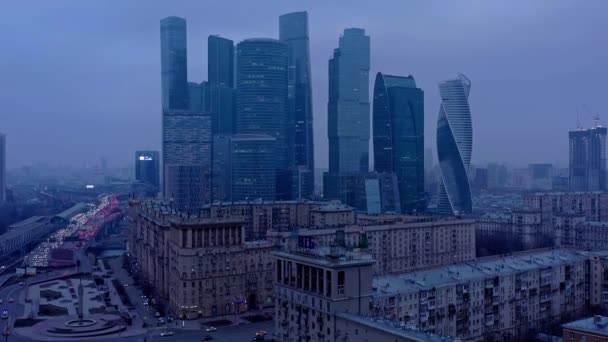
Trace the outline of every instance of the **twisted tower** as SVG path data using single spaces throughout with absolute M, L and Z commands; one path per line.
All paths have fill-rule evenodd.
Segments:
M 467 214 L 472 212 L 472 200 L 468 172 L 470 164 L 472 148 L 472 125 L 471 114 L 468 99 L 471 83 L 463 74 L 459 74 L 457 78 L 445 81 L 439 84 L 440 95 L 442 100 L 439 112 L 437 127 L 437 150 L 442 179 L 439 196 L 438 211 L 447 214 Z

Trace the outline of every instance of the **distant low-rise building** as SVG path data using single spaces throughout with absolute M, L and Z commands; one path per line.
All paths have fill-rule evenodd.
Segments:
M 585 342 L 604 341 L 608 340 L 608 317 L 595 315 L 597 316 L 589 317 L 567 323 L 562 325 L 563 337 L 563 342 Z

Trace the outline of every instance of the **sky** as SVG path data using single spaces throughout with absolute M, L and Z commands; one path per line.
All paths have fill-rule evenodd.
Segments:
M 110 166 L 129 166 L 133 161 L 135 149 L 160 149 L 161 130 L 160 77 L 160 19 L 172 15 L 186 17 L 188 29 L 188 79 L 199 83 L 207 78 L 206 38 L 215 33 L 238 42 L 251 37 L 278 37 L 278 15 L 294 11 L 308 10 L 313 90 L 316 167 L 327 167 L 327 63 L 344 28 L 363 27 L 371 38 L 370 86 L 377 72 L 399 75 L 413 75 L 425 94 L 425 147 L 435 149 L 435 129 L 440 102 L 437 83 L 454 77 L 461 71 L 472 81 L 470 103 L 473 121 L 473 163 L 506 162 L 512 165 L 524 165 L 531 162 L 550 162 L 566 168 L 568 157 L 568 130 L 577 129 L 577 116 L 584 127 L 593 126 L 592 113 L 599 113 L 601 122 L 608 125 L 608 19 L 608 0 L 493 0 L 391 0 L 373 1 L 221 0 L 139 1 L 21 0 L 0 4 L 0 132 L 7 134 L 7 168 L 44 163 L 78 165 L 96 163 L 104 156 Z

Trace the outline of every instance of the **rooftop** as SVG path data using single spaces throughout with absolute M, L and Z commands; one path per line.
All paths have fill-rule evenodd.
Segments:
M 596 315 L 597 316 L 589 317 L 561 325 L 564 329 L 569 329 L 592 333 L 597 335 L 604 336 L 608 337 L 608 317 Z
M 396 275 L 388 275 L 373 278 L 373 286 L 377 296 L 387 296 L 437 288 L 500 276 L 563 264 L 577 262 L 585 260 L 591 256 L 608 257 L 608 251 L 589 252 L 571 249 L 546 249 L 528 252 L 518 253 L 509 256 L 485 258 L 470 262 L 444 266 L 416 272 L 412 272 Z
M 338 247 L 334 246 L 330 247 L 326 246 L 321 246 L 313 249 L 303 248 L 299 248 L 295 250 L 275 252 L 275 255 L 286 258 L 327 267 L 341 267 L 361 265 L 372 265 L 374 262 L 370 254 L 361 253 L 358 249 L 354 250 L 347 250 L 342 247 Z
M 370 317 L 366 317 L 353 314 L 339 312 L 335 315 L 343 319 L 349 320 L 358 324 L 366 326 L 370 328 L 379 330 L 406 339 L 406 341 L 435 342 L 441 342 L 458 341 L 453 338 L 448 336 L 440 336 L 422 332 L 415 329 L 415 327 L 409 327 L 404 325 L 400 322 L 388 321 L 380 319 L 375 319 Z
M 0 236 L 0 240 L 8 240 L 22 235 L 30 231 L 32 231 L 51 224 L 51 216 L 35 216 L 14 224 L 9 227 L 9 231 L 1 235 Z

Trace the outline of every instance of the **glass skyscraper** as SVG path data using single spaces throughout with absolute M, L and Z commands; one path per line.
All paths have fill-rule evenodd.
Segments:
M 370 113 L 369 92 L 370 38 L 365 34 L 365 29 L 355 28 L 350 28 L 345 30 L 339 41 L 339 48 L 335 49 L 333 56 L 329 61 L 328 135 L 329 145 L 329 170 L 324 176 L 324 196 L 329 199 L 339 199 L 352 206 L 356 200 L 350 195 L 357 192 L 353 187 L 353 179 L 357 179 L 359 174 L 368 173 L 369 165 Z
M 235 100 L 234 77 L 234 61 L 235 57 L 233 41 L 214 35 L 208 36 L 208 77 L 209 79 L 204 88 L 204 110 L 210 114 L 212 118 L 212 130 L 214 135 L 220 134 L 225 135 L 235 133 Z
M 378 73 L 376 77 L 374 89 L 373 118 L 373 129 L 374 163 L 375 171 L 379 173 L 394 173 L 397 178 L 400 202 L 400 207 L 403 212 L 425 211 L 424 180 L 424 92 L 417 87 L 413 77 L 394 76 Z
M 187 52 L 186 23 L 185 19 L 177 17 L 168 17 L 161 20 L 161 71 L 162 79 L 161 83 L 162 95 L 162 105 L 163 111 L 176 109 L 181 110 L 189 109 L 189 93 L 187 77 Z
M 259 38 L 244 40 L 237 45 L 237 111 L 236 130 L 238 134 L 263 134 L 268 135 L 276 139 L 275 155 L 277 170 L 277 199 L 285 199 L 290 197 L 291 187 L 291 168 L 293 157 L 293 144 L 290 144 L 293 126 L 289 126 L 289 114 L 287 106 L 287 45 L 275 39 Z
M 136 180 L 146 183 L 154 188 L 155 192 L 159 192 L 160 172 L 160 156 L 158 151 L 136 151 L 135 156 L 135 176 Z
M 230 196 L 231 200 L 236 201 L 261 199 L 264 200 L 276 200 L 276 172 L 277 168 L 276 147 L 276 139 L 268 135 L 260 134 L 238 134 L 231 137 L 229 141 L 230 147 L 230 151 L 229 162 L 230 166 L 231 192 Z
M 442 180 L 438 200 L 438 211 L 447 214 L 467 214 L 472 212 L 472 200 L 468 173 L 470 165 L 473 141 L 471 112 L 468 101 L 471 83 L 464 75 L 459 74 L 457 78 L 441 82 L 439 86 L 441 100 L 437 126 L 437 151 Z
M 368 172 L 369 164 L 370 113 L 369 92 L 370 44 L 370 37 L 365 34 L 365 30 L 358 28 L 350 28 L 345 30 L 339 41 L 339 48 L 334 50 L 334 54 L 329 63 L 329 91 L 328 114 L 329 162 L 329 173 L 358 172 Z
M 226 86 L 224 87 L 234 88 L 234 44 L 232 40 L 220 37 L 216 35 L 210 35 L 208 38 L 208 83 L 211 85 Z
M 197 208 L 210 201 L 211 186 L 210 182 L 212 137 L 211 130 L 211 119 L 208 114 L 194 113 L 187 111 L 172 111 L 164 113 L 163 117 L 162 128 L 163 135 L 162 146 L 164 178 L 164 194 L 166 198 L 172 198 L 176 207 L 181 208 Z
M 279 39 L 287 45 L 288 51 L 288 93 L 289 127 L 294 127 L 293 136 L 288 140 L 293 140 L 294 178 L 292 194 L 294 199 L 303 198 L 308 198 L 312 195 L 314 184 L 314 157 L 313 124 L 312 90 L 311 81 L 308 22 L 308 12 L 294 12 L 279 16 Z
M 607 189 L 606 174 L 606 144 L 607 128 L 599 126 L 589 129 L 581 129 L 569 132 L 569 182 L 571 191 L 604 191 Z

